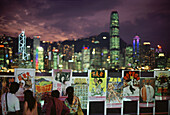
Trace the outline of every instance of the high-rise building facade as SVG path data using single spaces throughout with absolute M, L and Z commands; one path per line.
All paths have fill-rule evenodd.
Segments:
M 140 38 L 137 34 L 133 39 L 133 62 L 134 66 L 133 67 L 135 68 L 141 65 L 140 64 L 141 58 L 140 60 L 141 50 L 140 52 L 141 48 L 140 43 Z
M 14 43 L 14 38 L 9 37 L 9 36 L 4 35 L 0 37 L 0 67 L 4 67 L 4 69 L 12 68 L 11 67 L 11 66 L 13 62 L 14 58 L 13 55 L 14 57 L 14 53 L 13 49 L 17 49 L 17 44 Z
M 101 55 L 101 68 L 104 69 L 110 69 L 109 66 L 110 62 L 109 64 L 108 54 L 109 50 L 105 48 L 102 48 Z
M 150 57 L 151 63 L 150 61 L 151 65 L 150 67 L 152 67 L 149 69 L 154 69 L 155 65 L 155 49 L 154 48 L 150 48 Z
M 151 46 L 150 42 L 143 42 L 142 48 L 141 52 L 142 50 L 141 54 L 142 52 L 141 56 L 142 54 L 141 62 L 141 66 L 144 67 L 150 67 L 151 65 Z
M 166 59 L 165 55 L 162 51 L 162 46 L 161 45 L 157 45 L 155 55 L 155 68 L 165 68 L 166 66 L 167 59 Z
M 82 64 L 82 60 L 81 62 L 82 58 L 82 53 L 80 51 L 79 53 L 75 52 L 74 57 L 75 66 L 75 70 L 79 72 L 80 71 L 82 70 L 82 65 L 81 67 Z
M 82 67 L 83 71 L 87 72 L 87 71 L 90 67 L 90 51 L 89 47 L 83 47 L 82 52 Z
M 37 69 L 39 69 L 35 67 L 37 67 L 38 59 L 38 54 L 37 50 L 39 46 L 40 48 L 40 36 L 34 36 L 33 39 L 33 67 Z
M 4 68 L 6 63 L 5 60 L 5 50 L 4 45 L 0 45 L 0 68 L 1 70 L 3 66 Z
M 94 48 L 93 48 L 91 52 L 91 61 L 90 68 L 93 69 L 100 69 L 102 65 L 102 52 L 101 54 L 102 49 L 98 47 Z
M 37 47 L 37 49 L 36 49 L 36 69 L 39 69 L 39 70 L 44 70 L 44 50 L 43 47 Z M 38 59 L 37 59 L 37 56 L 38 56 Z M 37 55 L 38 54 L 38 55 Z
M 21 56 L 20 57 L 19 56 L 20 60 L 27 60 L 26 46 L 26 38 L 25 31 L 22 31 L 20 35 L 19 33 L 18 39 L 18 43 L 19 41 L 18 46 L 18 52 L 19 52 Z
M 125 52 L 125 67 L 129 68 L 133 66 L 133 47 L 130 45 L 126 47 Z
M 120 52 L 120 44 L 119 29 L 119 18 L 118 13 L 117 11 L 113 11 L 111 14 L 110 21 L 110 64 L 111 68 L 117 68 L 119 67 L 120 59 L 119 60 Z

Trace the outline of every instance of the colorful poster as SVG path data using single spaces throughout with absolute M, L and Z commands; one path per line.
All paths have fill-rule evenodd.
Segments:
M 120 77 L 112 78 L 110 76 L 107 80 L 107 93 L 106 98 L 107 108 L 120 108 L 122 107 L 123 91 L 123 78 L 118 78 Z
M 34 81 L 35 73 L 35 69 L 31 69 L 19 68 L 15 68 L 14 77 L 15 75 L 15 81 L 19 83 L 20 85 L 19 89 L 16 93 L 16 96 L 20 97 L 19 98 L 19 99 L 23 98 L 24 95 L 23 92 L 28 89 L 33 91 L 34 93 Z
M 126 101 L 132 101 L 139 100 L 139 87 L 140 75 L 140 71 L 131 71 L 123 70 L 122 72 L 122 76 L 124 80 L 123 93 L 123 100 Z
M 72 77 L 72 85 L 74 88 L 74 95 L 78 96 L 80 100 L 82 110 L 83 109 L 87 109 L 88 97 L 88 78 L 86 77 Z
M 155 84 L 155 78 L 147 77 L 143 78 L 145 77 L 141 77 L 140 82 L 140 87 L 139 85 L 140 90 L 139 95 L 140 93 L 139 103 L 140 101 L 140 107 L 154 107 L 155 95 L 155 90 L 154 92 Z
M 89 81 L 89 96 L 88 94 L 89 98 L 89 101 L 105 101 L 106 99 L 106 91 L 107 75 L 107 71 L 105 70 L 90 70 L 88 71 Z
M 170 71 L 154 71 L 155 81 L 155 99 L 158 100 L 169 100 L 170 98 Z
M 45 95 L 51 95 L 51 93 L 53 86 L 53 78 L 50 76 L 35 76 L 35 95 L 37 99 L 38 102 L 40 102 L 44 96 Z
M 53 88 L 55 90 L 59 88 L 60 87 L 61 87 L 61 91 L 60 89 L 61 92 L 60 92 L 61 96 L 66 96 L 66 88 L 69 86 L 71 86 L 72 70 L 67 70 L 65 69 L 61 70 L 57 69 L 53 69 L 52 75 L 54 79 L 54 83 Z

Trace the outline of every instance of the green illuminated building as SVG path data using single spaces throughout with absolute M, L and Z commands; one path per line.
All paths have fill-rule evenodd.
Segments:
M 59 61 L 58 57 L 59 57 L 57 53 L 58 52 L 53 51 L 53 69 L 58 69 L 58 59 Z
M 38 53 L 36 51 L 37 49 L 40 45 L 40 36 L 34 36 L 33 39 L 33 68 L 39 69 L 38 68 L 38 64 L 37 66 L 38 60 Z
M 39 47 L 37 48 L 38 52 L 38 63 L 37 66 L 38 64 L 38 69 L 43 70 L 44 68 L 44 49 L 42 47 Z
M 104 69 L 109 69 L 109 64 L 108 53 L 108 49 L 107 48 L 103 48 L 101 54 L 101 68 Z
M 129 46 L 126 47 L 125 52 L 125 67 L 132 67 L 133 65 L 133 47 L 129 45 Z
M 1 45 L 0 48 L 0 68 L 5 66 L 5 50 L 4 45 Z
M 89 47 L 83 47 L 82 52 L 82 68 L 84 72 L 88 72 L 87 71 L 90 67 L 90 51 Z
M 110 65 L 112 69 L 117 68 L 119 67 L 120 59 L 119 60 L 120 50 L 120 44 L 119 29 L 119 20 L 118 13 L 117 11 L 113 11 L 111 14 L 110 27 Z

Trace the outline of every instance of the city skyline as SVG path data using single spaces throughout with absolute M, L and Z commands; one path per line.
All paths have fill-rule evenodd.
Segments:
M 150 41 L 152 46 L 156 47 L 158 44 L 162 46 L 164 52 L 170 54 L 168 42 L 169 33 L 170 25 L 169 21 L 170 17 L 170 11 L 169 7 L 170 3 L 168 0 L 161 1 L 157 1 L 151 0 L 150 1 L 144 0 L 140 1 L 132 0 L 109 0 L 105 1 L 99 0 L 100 1 L 92 0 L 94 1 L 85 0 L 87 1 L 70 0 L 54 1 L 42 0 L 44 1 L 39 0 L 35 1 L 31 0 L 13 1 L 1 0 L 0 5 L 0 34 L 6 34 L 11 36 L 16 37 L 20 34 L 21 30 L 25 30 L 27 37 L 32 37 L 36 35 L 41 35 L 41 40 L 56 41 L 63 41 L 69 39 L 73 39 L 83 38 L 91 36 L 100 34 L 102 32 L 109 32 L 110 17 L 111 11 L 116 11 L 119 13 L 120 29 L 120 36 L 123 40 L 129 44 L 132 44 L 132 41 L 135 35 L 138 34 L 142 41 Z

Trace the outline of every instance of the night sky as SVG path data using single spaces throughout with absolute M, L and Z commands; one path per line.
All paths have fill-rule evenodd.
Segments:
M 150 41 L 152 46 L 156 47 L 157 44 L 162 45 L 163 51 L 169 55 L 170 55 L 170 38 L 169 40 L 170 32 L 170 0 L 0 0 L 0 35 L 6 34 L 16 38 L 21 32 L 21 30 L 25 30 L 26 36 L 31 38 L 35 35 L 41 35 L 41 40 L 52 41 L 63 41 L 69 39 L 85 38 L 91 36 L 100 34 L 102 32 L 109 32 L 110 15 L 112 11 L 118 11 L 119 15 L 120 27 L 120 36 L 126 43 L 132 44 L 132 40 L 137 33 L 140 37 L 142 42 L 145 41 Z

